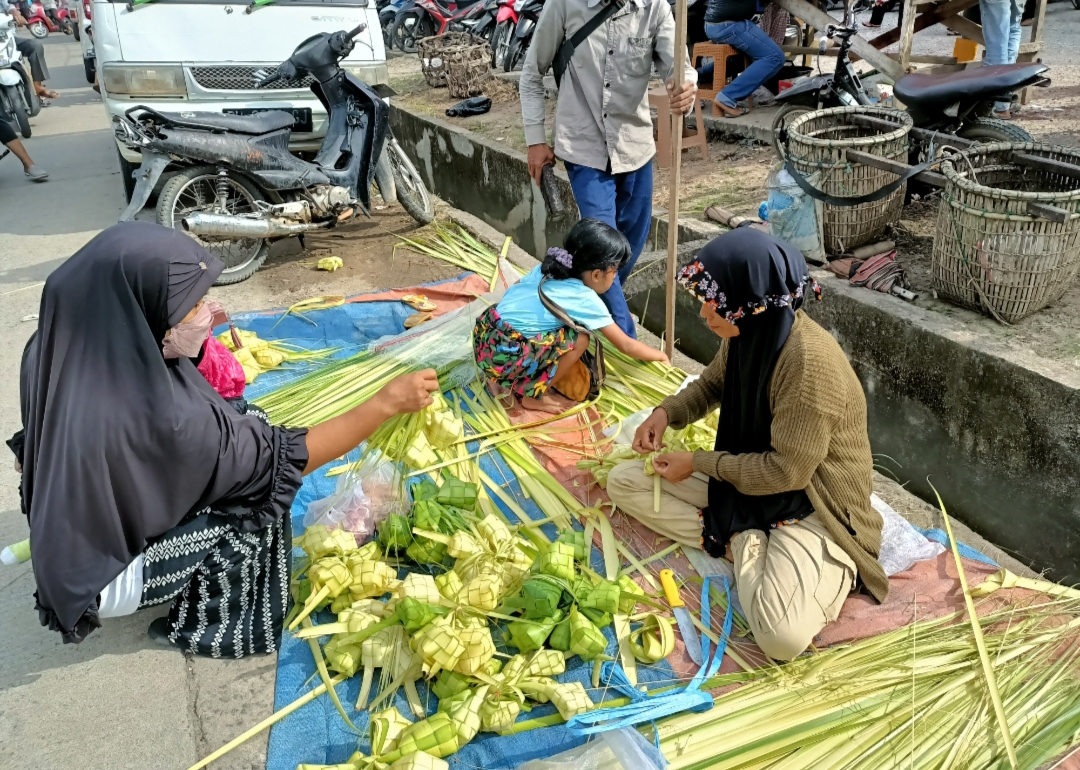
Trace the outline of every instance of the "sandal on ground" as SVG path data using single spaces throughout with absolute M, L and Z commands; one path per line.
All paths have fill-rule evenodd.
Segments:
M 37 182 L 43 182 L 48 180 L 48 173 L 36 165 L 32 165 L 29 167 L 24 169 L 24 175 L 31 180 Z
M 744 107 L 740 108 L 736 108 L 736 112 L 729 112 L 724 108 L 722 106 L 722 110 L 726 119 L 732 119 L 739 118 L 744 116 L 749 113 L 749 108 Z
M 881 24 L 873 24 L 867 21 L 863 21 L 862 24 L 865 27 L 873 29 L 881 28 Z
M 158 618 L 151 622 L 147 632 L 150 639 L 161 646 L 172 647 L 176 646 L 169 636 L 168 617 L 164 616 Z

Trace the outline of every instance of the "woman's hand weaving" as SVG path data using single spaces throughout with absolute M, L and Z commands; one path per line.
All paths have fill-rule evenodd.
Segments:
M 669 482 L 678 483 L 687 480 L 693 473 L 693 452 L 673 452 L 656 456 L 653 461 L 653 467 L 656 473 Z
M 658 407 L 652 413 L 637 429 L 632 446 L 635 452 L 643 454 L 659 450 L 663 445 L 662 439 L 668 425 L 668 416 L 665 409 Z

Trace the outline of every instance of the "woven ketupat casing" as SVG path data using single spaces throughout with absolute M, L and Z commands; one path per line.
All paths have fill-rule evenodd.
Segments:
M 1080 270 L 1080 180 L 1048 169 L 1018 164 L 1012 158 L 1014 152 L 1079 166 L 1080 149 L 1042 144 L 999 144 L 977 145 L 941 165 L 948 182 L 939 206 L 932 261 L 931 284 L 942 298 L 985 313 L 1010 324 L 1055 302 L 1073 285 Z M 1055 222 L 1029 212 L 1028 203 L 1049 205 L 1070 212 L 1066 222 Z
M 857 150 L 906 164 L 908 160 L 908 137 L 913 121 L 907 113 L 899 110 L 860 106 L 834 108 L 807 113 L 796 118 L 788 128 L 787 156 L 797 171 L 805 176 L 821 173 L 816 189 L 836 197 L 857 197 L 873 193 L 899 177 L 894 173 L 846 160 L 846 150 Z M 879 239 L 887 226 L 897 221 L 902 210 L 906 188 L 906 183 L 881 200 L 852 206 L 837 206 L 826 203 L 821 224 L 825 250 L 830 254 L 840 254 Z M 859 125 L 851 119 L 858 114 L 889 121 L 897 126 L 892 132 Z

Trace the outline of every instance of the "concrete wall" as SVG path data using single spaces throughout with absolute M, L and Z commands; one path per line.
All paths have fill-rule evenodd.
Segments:
M 867 395 L 873 451 L 894 458 L 900 467 L 881 457 L 878 462 L 909 483 L 907 487 L 925 499 L 934 500 L 933 483 L 950 511 L 985 537 L 1061 583 L 1080 582 L 1080 378 L 1032 356 L 1024 360 L 988 335 L 979 335 L 945 315 L 905 304 L 902 300 L 854 287 L 822 273 L 819 277 L 826 289 L 824 300 L 807 306 L 808 312 L 840 341 L 863 383 Z
M 578 217 L 568 179 L 562 170 L 556 171 L 567 213 L 557 220 L 549 217 L 542 195 L 529 176 L 526 156 L 433 117 L 419 114 L 391 105 L 391 126 L 396 138 L 419 170 L 430 190 L 451 205 L 472 214 L 507 235 L 531 255 L 542 255 L 550 245 L 561 245 L 563 237 Z

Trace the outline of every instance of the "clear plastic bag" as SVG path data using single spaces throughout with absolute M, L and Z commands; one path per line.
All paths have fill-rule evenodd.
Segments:
M 552 757 L 530 761 L 521 765 L 519 770 L 663 770 L 668 766 L 663 754 L 638 731 L 629 727 L 600 733 L 590 742 Z
M 341 528 L 351 532 L 360 544 L 373 534 L 377 525 L 393 513 L 406 513 L 410 505 L 404 486 L 399 465 L 385 459 L 377 452 L 363 460 L 362 464 L 340 476 L 334 494 L 310 504 L 304 519 L 304 527 L 321 524 L 331 529 Z

